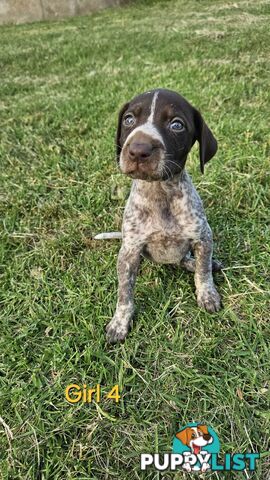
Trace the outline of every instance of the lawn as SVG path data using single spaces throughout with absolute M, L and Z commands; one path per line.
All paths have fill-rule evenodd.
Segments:
M 179 473 L 140 472 L 140 453 L 171 452 L 173 437 L 179 427 L 193 421 L 203 422 L 213 427 L 219 436 L 223 452 L 264 452 L 256 472 L 207 474 L 212 479 L 269 479 L 270 398 L 269 307 L 270 251 L 269 218 L 269 120 L 270 102 L 269 83 L 270 5 L 266 0 L 250 1 L 172 0 L 140 2 L 124 8 L 111 9 L 86 17 L 57 22 L 1 27 L 0 72 L 1 240 L 1 366 L 0 386 L 1 478 L 11 480 L 38 480 L 189 479 L 191 475 Z M 186 165 L 203 200 L 215 239 L 215 257 L 224 262 L 224 271 L 214 276 L 224 303 L 224 310 L 212 315 L 199 309 L 195 301 L 193 274 L 143 261 L 136 287 L 136 315 L 133 329 L 124 344 L 110 346 L 106 343 L 104 327 L 114 313 L 117 292 L 116 263 L 119 241 L 98 242 L 90 239 L 97 233 L 119 229 L 130 181 L 118 172 L 115 160 L 114 141 L 118 110 L 131 96 L 158 86 L 178 91 L 200 110 L 219 141 L 219 152 L 200 175 L 197 146 L 191 154 Z M 101 385 L 101 402 L 69 404 L 64 395 L 66 385 L 73 384 Z M 117 403 L 104 395 L 118 383 L 121 400 Z

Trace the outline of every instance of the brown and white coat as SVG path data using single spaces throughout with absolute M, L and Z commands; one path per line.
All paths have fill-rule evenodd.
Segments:
M 116 143 L 118 160 L 121 171 L 133 179 L 130 195 L 125 208 L 122 229 L 122 245 L 119 253 L 117 267 L 119 284 L 117 305 L 114 316 L 107 327 L 107 338 L 110 343 L 124 340 L 130 327 L 134 310 L 133 293 L 141 254 L 159 263 L 180 265 L 195 273 L 197 304 L 209 312 L 219 311 L 221 305 L 220 298 L 213 281 L 212 270 L 220 270 L 220 263 L 212 260 L 212 233 L 205 214 L 201 200 L 193 185 L 190 177 L 185 169 L 186 158 L 196 139 L 200 146 L 200 166 L 203 173 L 205 163 L 213 157 L 217 149 L 217 142 L 199 112 L 182 97 L 175 92 L 162 89 L 157 89 L 137 96 L 120 110 Z M 102 234 L 95 238 L 109 238 Z

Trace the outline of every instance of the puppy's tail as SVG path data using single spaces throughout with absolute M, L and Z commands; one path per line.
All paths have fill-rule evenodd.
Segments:
M 109 232 L 107 233 L 102 233 L 95 236 L 94 239 L 99 240 L 119 239 L 122 239 L 122 233 L 120 232 Z

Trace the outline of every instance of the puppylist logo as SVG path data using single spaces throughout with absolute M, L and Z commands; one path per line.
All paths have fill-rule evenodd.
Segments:
M 173 453 L 157 454 L 141 454 L 141 471 L 151 467 L 159 471 L 169 470 L 173 471 L 181 469 L 188 472 L 227 471 L 241 471 L 245 470 L 254 471 L 256 468 L 256 462 L 260 457 L 260 453 L 225 453 L 222 460 L 220 457 L 220 444 L 219 439 L 216 433 L 212 428 L 200 423 L 189 423 L 175 434 L 173 441 Z
M 213 429 L 202 424 L 193 423 L 186 426 L 178 432 L 176 434 L 173 441 L 173 453 L 183 455 L 184 461 L 182 468 L 188 472 L 197 471 L 205 472 L 211 468 L 210 463 L 212 454 L 217 455 L 220 450 L 220 444 L 219 439 L 216 433 Z

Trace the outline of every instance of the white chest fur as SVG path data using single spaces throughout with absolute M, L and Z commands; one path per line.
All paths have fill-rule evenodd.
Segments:
M 192 242 L 199 238 L 201 231 L 206 220 L 201 201 L 187 173 L 183 172 L 181 176 L 170 181 L 164 182 L 154 182 L 150 183 L 143 181 L 137 181 L 133 182 L 131 194 L 126 207 L 125 212 L 123 226 L 123 234 L 126 243 L 131 244 L 139 242 L 144 245 L 145 252 L 154 260 L 161 263 L 179 263 L 189 250 Z

